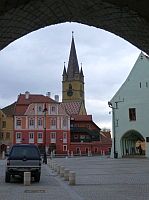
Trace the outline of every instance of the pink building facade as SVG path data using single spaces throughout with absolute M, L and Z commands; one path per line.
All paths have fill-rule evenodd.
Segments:
M 61 104 L 47 96 L 30 94 L 28 91 L 24 94 L 20 94 L 16 103 L 14 115 L 14 133 L 13 142 L 14 144 L 19 143 L 31 143 L 36 144 L 40 148 L 41 152 L 46 149 L 47 153 L 55 152 L 57 154 L 67 154 L 70 144 L 70 118 Z

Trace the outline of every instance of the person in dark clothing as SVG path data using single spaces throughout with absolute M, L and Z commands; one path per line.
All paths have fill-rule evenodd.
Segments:
M 139 154 L 142 155 L 142 149 L 141 145 L 138 146 Z
M 44 152 L 43 159 L 43 163 L 46 164 L 47 164 L 47 157 L 46 152 Z

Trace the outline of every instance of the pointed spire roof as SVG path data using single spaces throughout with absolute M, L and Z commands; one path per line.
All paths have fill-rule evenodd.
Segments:
M 72 33 L 72 39 L 70 52 L 68 65 L 67 74 L 69 79 L 73 78 L 76 73 L 79 73 L 79 68 L 77 56 L 76 52 L 74 39 L 73 32 Z
M 81 66 L 80 75 L 83 76 L 84 76 L 82 67 L 82 63 L 81 62 Z
M 64 67 L 63 72 L 63 76 L 67 75 L 66 71 L 65 62 L 64 63 Z

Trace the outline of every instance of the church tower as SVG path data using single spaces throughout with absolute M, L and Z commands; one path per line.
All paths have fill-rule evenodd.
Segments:
M 77 56 L 74 39 L 73 33 L 72 35 L 72 39 L 70 52 L 68 66 L 67 71 L 64 63 L 64 67 L 63 73 L 62 90 L 62 102 L 67 102 L 78 101 L 83 103 L 85 107 L 84 87 L 84 78 L 82 66 L 81 65 L 81 69 L 79 69 L 78 61 Z

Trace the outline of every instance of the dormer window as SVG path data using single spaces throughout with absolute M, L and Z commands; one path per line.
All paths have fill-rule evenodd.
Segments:
M 43 111 L 43 106 L 42 105 L 38 105 L 37 109 L 38 113 L 42 113 Z
M 55 106 L 52 106 L 51 109 L 52 113 L 55 113 L 56 109 Z
M 21 126 L 21 119 L 17 119 L 16 122 L 16 126 Z

